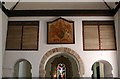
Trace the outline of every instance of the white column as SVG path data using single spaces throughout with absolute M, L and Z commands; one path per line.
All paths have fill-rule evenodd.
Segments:
M 3 58 L 2 53 L 2 10 L 0 8 L 0 79 L 2 78 L 2 56 Z
M 119 62 L 120 58 L 120 8 L 119 10 L 114 17 L 115 22 L 115 26 L 116 30 L 115 28 L 116 32 L 116 38 L 117 50 L 117 56 L 118 68 L 118 75 L 120 78 L 120 60 Z
M 4 60 L 5 56 L 4 58 L 5 54 L 5 50 L 6 40 L 7 31 L 8 17 L 0 8 L 0 78 L 3 77 L 4 73 L 4 68 L 3 70 L 4 62 L 5 58 Z
M 104 78 L 104 64 L 103 63 L 99 63 L 100 69 L 100 77 L 102 77 L 102 79 Z
M 119 73 L 119 78 L 120 76 L 120 10 L 119 8 L 118 15 L 118 61 Z
M 19 63 L 19 75 L 17 76 L 22 77 L 26 77 L 26 63 L 23 61 Z
M 18 75 L 19 73 L 18 77 L 23 77 L 23 62 L 20 62 L 19 65 L 19 72 Z

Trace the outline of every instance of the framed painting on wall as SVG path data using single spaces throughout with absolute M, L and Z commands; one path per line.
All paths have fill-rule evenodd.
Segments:
M 74 21 L 70 21 L 63 18 L 59 18 L 55 20 L 50 22 L 47 22 L 47 44 L 74 44 L 75 43 L 74 34 Z

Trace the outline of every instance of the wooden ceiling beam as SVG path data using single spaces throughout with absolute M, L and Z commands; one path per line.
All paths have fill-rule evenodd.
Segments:
M 116 7 L 113 11 L 113 15 L 115 15 L 118 11 L 120 8 L 120 1 L 119 1 Z
M 87 10 L 76 10 L 70 9 L 72 10 L 68 9 L 70 10 L 66 9 L 58 10 L 60 9 L 56 10 L 10 10 L 6 9 L 2 3 L 0 1 L 0 7 L 5 14 L 9 17 L 16 17 L 25 16 L 23 17 L 28 16 L 26 17 L 31 16 L 114 16 L 116 14 L 120 7 L 120 1 L 118 4 L 115 9 L 111 10 L 113 11 L 107 10 L 91 10 L 93 9 L 89 10 L 91 9 Z
M 9 11 L 9 17 L 22 16 L 113 16 L 113 15 L 110 10 L 12 10 L 14 11 Z

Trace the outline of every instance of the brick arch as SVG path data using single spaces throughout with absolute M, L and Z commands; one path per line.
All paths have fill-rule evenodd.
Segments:
M 73 50 L 69 48 L 63 47 L 59 47 L 61 48 L 56 48 L 52 49 L 45 54 L 42 58 L 40 64 L 40 65 L 39 69 L 40 67 L 39 72 L 39 76 L 41 77 L 45 77 L 45 72 L 46 74 L 45 67 L 47 60 L 49 60 L 50 56 L 54 55 L 52 54 L 57 54 L 59 52 L 65 53 L 72 56 L 76 61 L 77 59 L 77 63 L 79 67 L 79 72 L 78 70 L 80 77 L 83 77 L 84 73 L 84 68 L 83 63 L 79 55 Z

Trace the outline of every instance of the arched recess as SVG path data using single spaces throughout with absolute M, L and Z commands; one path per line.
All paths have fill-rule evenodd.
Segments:
M 21 59 L 17 61 L 14 66 L 14 77 L 30 77 L 27 79 L 31 79 L 32 75 L 31 71 L 32 67 L 30 63 L 30 62 L 25 59 Z
M 51 57 L 46 64 L 45 70 L 46 70 L 45 78 L 46 77 L 47 78 L 56 79 L 57 76 L 57 78 L 60 77 L 60 76 L 62 72 L 62 76 L 63 74 L 65 78 L 68 79 L 75 78 L 79 78 L 80 76 L 79 75 L 79 71 L 78 66 L 75 60 L 70 56 L 65 53 L 62 53 L 58 54 L 54 56 Z M 59 71 L 61 72 L 57 71 L 59 63 L 60 64 L 64 64 L 65 68 L 66 68 L 65 72 L 61 71 Z M 60 70 L 62 70 L 61 67 Z
M 93 77 L 111 77 L 112 78 L 113 77 L 112 70 L 113 70 L 112 66 L 108 61 L 104 60 L 100 60 L 96 62 L 95 62 L 92 67 L 93 74 L 92 75 L 93 79 L 95 78 Z M 98 73 L 100 74 L 98 76 L 97 72 Z M 98 71 L 99 71 L 100 72 L 98 72 Z
M 45 54 L 42 58 L 40 64 L 40 65 L 39 69 L 40 67 L 39 72 L 39 76 L 41 77 L 45 77 L 46 72 L 45 69 L 46 64 L 51 57 L 58 54 L 63 53 L 65 53 L 70 56 L 74 58 L 75 59 L 78 66 L 78 71 L 79 69 L 78 73 L 79 71 L 79 76 L 82 77 L 83 77 L 84 73 L 84 66 L 82 61 L 79 55 L 73 50 L 69 48 L 63 47 L 59 47 L 61 48 L 56 48 L 52 49 Z

